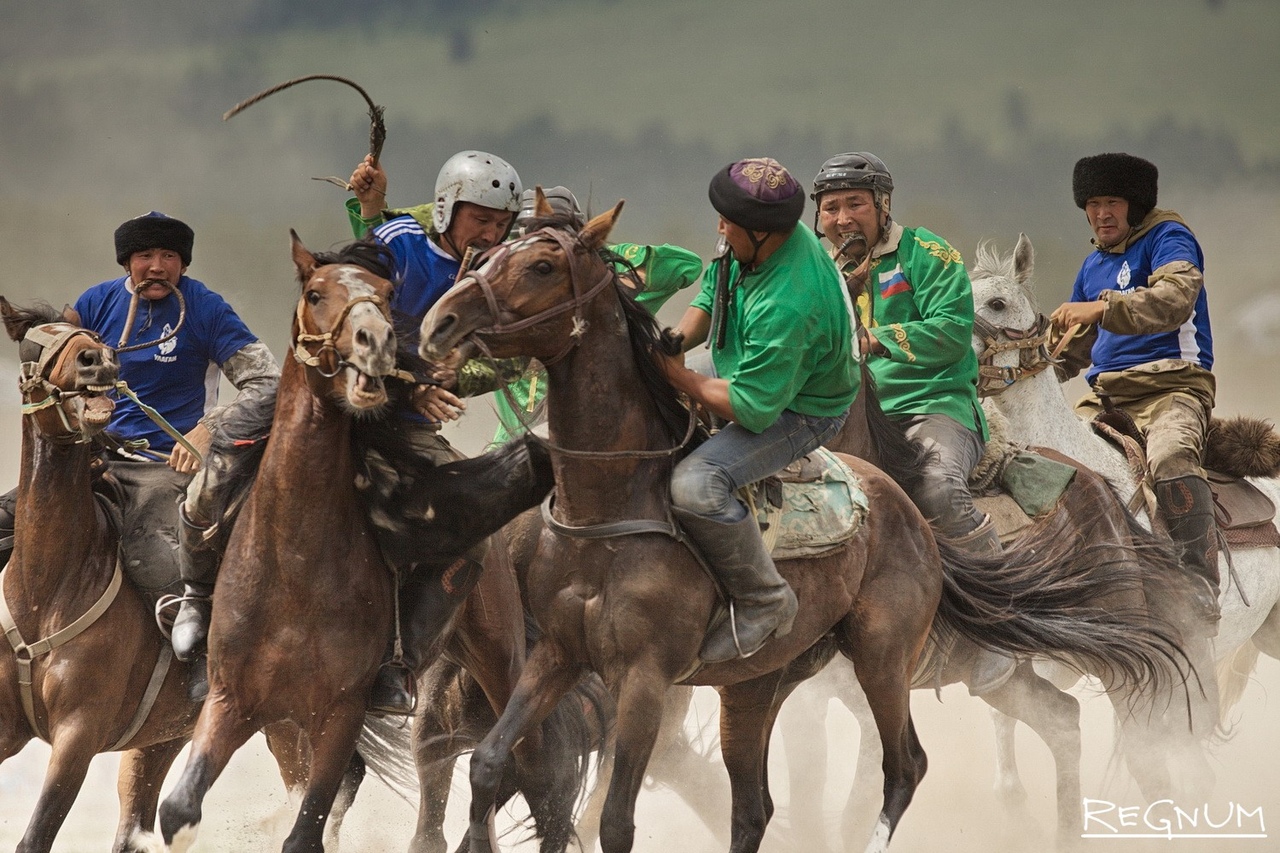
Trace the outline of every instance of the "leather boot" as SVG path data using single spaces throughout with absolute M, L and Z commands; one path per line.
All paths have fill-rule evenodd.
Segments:
M 479 578 L 482 564 L 465 556 L 443 571 L 431 571 L 424 567 L 411 570 L 409 577 L 399 592 L 400 606 L 399 616 L 402 653 L 400 660 L 394 658 L 394 639 L 389 646 L 387 654 L 375 677 L 368 706 L 370 713 L 381 715 L 411 715 L 416 707 L 416 673 L 421 671 L 428 655 L 455 612 L 470 592 Z
M 782 637 L 790 632 L 798 607 L 796 596 L 787 583 L 780 575 L 764 545 L 756 520 L 750 516 L 730 524 L 709 520 L 674 507 L 673 512 L 718 576 L 730 598 L 730 617 L 704 639 L 699 657 L 706 663 L 717 663 L 751 656 L 772 636 Z
M 184 584 L 184 593 L 171 630 L 171 641 L 175 655 L 180 661 L 188 662 L 204 651 L 211 612 L 211 600 L 220 560 L 220 556 L 215 548 L 203 539 L 203 535 L 208 528 L 198 526 L 188 519 L 185 510 L 179 507 L 180 527 L 179 572 Z
M 979 649 L 967 680 L 970 695 L 979 696 L 1005 685 L 1018 666 L 1015 657 L 1004 652 L 987 649 Z M 956 545 L 972 553 L 985 556 L 1002 553 L 1003 549 L 996 530 L 990 516 L 986 516 L 974 530 L 954 541 Z
M 1212 491 L 1207 481 L 1198 475 L 1186 475 L 1156 483 L 1155 488 L 1158 506 L 1163 515 L 1171 537 L 1182 549 L 1181 559 L 1184 567 L 1204 582 L 1197 591 L 1196 602 L 1197 614 L 1214 634 L 1220 617 L 1219 603 L 1220 581 L 1218 566 L 1217 531 Z
M 16 496 L 17 488 L 0 497 L 0 570 L 5 567 L 13 551 L 16 519 Z

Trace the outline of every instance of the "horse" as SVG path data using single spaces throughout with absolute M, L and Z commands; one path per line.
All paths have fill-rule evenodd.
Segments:
M 94 439 L 109 423 L 119 368 L 113 352 L 95 333 L 68 322 L 52 308 L 18 309 L 0 297 L 0 308 L 9 337 L 21 342 L 23 409 L 22 451 L 14 551 L 4 572 L 0 619 L 14 654 L 0 654 L 0 761 L 10 758 L 34 737 L 50 742 L 52 753 L 39 800 L 18 849 L 27 853 L 49 850 L 81 787 L 92 757 L 101 752 L 123 750 L 120 777 L 121 812 L 112 850 L 136 850 L 139 836 L 154 825 L 159 790 L 168 769 L 190 735 L 198 708 L 186 695 L 186 666 L 173 660 L 167 641 L 156 628 L 145 596 L 123 577 L 118 552 L 118 533 L 94 495 Z
M 979 245 L 971 275 L 980 334 L 975 334 L 974 347 L 981 353 L 982 369 L 994 378 L 985 404 L 1005 419 L 1012 440 L 1058 450 L 1103 475 L 1126 503 L 1133 502 L 1140 481 L 1126 460 L 1126 454 L 1098 435 L 1073 411 L 1052 368 L 1052 359 L 1043 345 L 1047 322 L 1039 311 L 1033 292 L 1034 248 L 1025 234 L 1021 234 L 1011 255 L 1000 255 L 988 244 Z M 1230 701 L 1240 695 L 1258 651 L 1280 659 L 1280 548 L 1231 546 L 1229 564 L 1226 553 L 1220 554 L 1221 614 L 1217 636 L 1211 640 L 1212 655 L 1218 664 L 1218 690 L 1221 702 L 1220 719 L 1225 721 Z M 1273 476 L 1247 478 L 1275 504 L 1280 506 L 1280 479 Z M 1146 509 L 1140 506 L 1135 513 L 1148 525 Z M 1010 761 L 1002 761 L 1002 766 L 1014 767 Z
M 160 806 L 162 840 L 174 850 L 187 850 L 199 829 L 202 799 L 234 753 L 254 731 L 279 724 L 298 726 L 309 762 L 301 804 L 284 851 L 322 851 L 325 826 L 364 721 L 373 679 L 393 634 L 395 583 L 357 489 L 353 433 L 376 422 L 357 419 L 383 409 L 389 400 L 386 379 L 396 368 L 396 338 L 388 308 L 392 291 L 383 249 L 360 242 L 337 254 L 314 255 L 292 234 L 292 256 L 301 290 L 292 327 L 291 358 L 286 359 L 275 403 L 272 428 L 258 471 L 229 537 L 216 589 L 208 643 L 209 696 L 198 717 L 189 758 L 176 787 Z M 441 466 L 423 497 L 421 533 L 437 549 L 419 569 L 441 586 L 464 581 L 447 574 L 454 559 L 535 502 L 551 483 L 548 468 L 539 492 L 538 466 L 521 443 L 487 456 Z M 516 595 L 518 624 L 494 622 L 483 601 L 470 608 L 471 620 L 446 612 L 435 629 L 443 634 L 456 618 L 475 629 L 449 639 L 492 699 L 513 687 L 523 656 L 523 626 Z M 525 792 L 534 809 L 558 810 L 561 786 Z M 521 491 L 512 488 L 531 469 L 536 479 Z
M 778 564 L 801 602 L 794 628 L 748 659 L 701 667 L 697 650 L 718 602 L 717 588 L 669 522 L 666 484 L 691 418 L 651 359 L 653 348 L 673 349 L 647 314 L 626 297 L 601 252 L 622 203 L 576 231 L 565 221 L 538 221 L 529 235 L 498 248 L 450 290 L 422 321 L 420 352 L 438 363 L 480 346 L 496 357 L 535 356 L 548 368 L 549 450 L 556 476 L 555 501 L 543 503 L 547 526 L 527 578 L 529 605 L 542 630 L 510 704 L 471 758 L 470 852 L 489 853 L 495 845 L 486 825 L 511 748 L 587 670 L 600 675 L 617 702 L 616 756 L 601 824 L 600 844 L 607 853 L 622 853 L 633 848 L 635 804 L 657 733 L 665 691 L 677 682 L 718 686 L 721 698 L 721 746 L 732 787 L 732 852 L 757 851 L 773 807 L 767 784 L 766 758 L 772 724 L 785 695 L 838 651 L 853 660 L 877 720 L 884 751 L 884 799 L 869 850 L 884 851 L 924 773 L 927 761 L 910 716 L 909 677 L 932 629 L 957 631 L 983 644 L 1030 654 L 1051 651 L 1096 657 L 1104 633 L 1125 659 L 1115 676 L 1141 682 L 1162 677 L 1161 660 L 1178 655 L 1173 641 L 1158 630 L 1120 631 L 1101 611 L 1061 618 L 1053 583 L 1027 583 L 1049 564 L 1063 565 L 1062 540 L 1038 542 L 1038 553 L 983 560 L 936 539 L 906 494 L 880 470 L 852 456 L 841 459 L 860 480 L 873 508 L 853 538 L 828 555 Z

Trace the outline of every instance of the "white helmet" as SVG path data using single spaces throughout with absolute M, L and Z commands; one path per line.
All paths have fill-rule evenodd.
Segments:
M 452 219 L 457 202 L 469 202 L 485 207 L 515 213 L 519 211 L 522 185 L 516 170 L 503 159 L 481 151 L 467 150 L 458 153 L 449 158 L 440 170 L 435 186 L 435 197 L 432 221 L 437 233 L 444 234 Z

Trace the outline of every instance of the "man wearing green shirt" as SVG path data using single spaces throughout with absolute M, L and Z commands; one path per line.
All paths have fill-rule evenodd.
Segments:
M 719 576 L 731 600 L 729 619 L 706 637 L 699 656 L 709 664 L 752 655 L 771 637 L 788 634 L 797 609 L 796 596 L 774 567 L 755 520 L 733 492 L 774 473 L 828 440 L 841 428 L 859 385 L 853 346 L 851 309 L 836 269 L 811 231 L 798 225 L 805 203 L 802 188 L 781 164 L 767 157 L 735 162 L 715 174 L 708 189 L 711 203 L 720 215 L 719 230 L 730 250 L 711 264 L 700 291 L 678 326 L 686 350 L 709 339 L 715 377 L 685 368 L 682 357 L 668 358 L 665 364 L 671 384 L 728 424 L 676 466 L 671 483 L 672 512 Z
M 858 338 L 884 412 L 902 425 L 908 437 L 931 453 L 919 483 L 910 496 L 933 526 L 955 543 L 977 552 L 997 552 L 1002 548 L 990 518 L 976 508 L 968 485 L 968 476 L 982 456 L 988 431 L 977 395 L 978 363 L 971 344 L 974 321 L 972 287 L 960 254 L 942 238 L 923 228 L 902 227 L 890 214 L 893 178 L 882 160 L 867 152 L 841 154 L 826 160 L 814 181 L 812 197 L 816 203 L 815 228 L 828 242 L 861 318 Z M 1000 686 L 1013 671 L 1013 658 L 990 654 L 982 656 L 969 682 L 975 695 Z

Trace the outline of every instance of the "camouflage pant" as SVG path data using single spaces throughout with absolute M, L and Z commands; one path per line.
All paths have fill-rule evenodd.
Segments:
M 1187 475 L 1204 476 L 1202 466 L 1205 438 L 1214 402 L 1215 385 L 1212 374 L 1186 362 L 1162 360 L 1124 371 L 1099 373 L 1094 381 L 1093 390 L 1076 404 L 1077 413 L 1090 418 L 1104 410 L 1102 395 L 1109 397 L 1112 405 L 1130 415 L 1146 438 L 1148 467 L 1155 481 L 1160 482 Z

